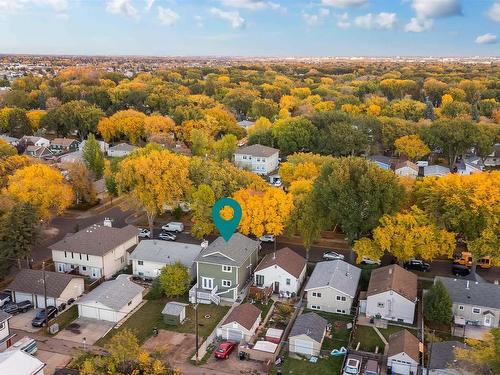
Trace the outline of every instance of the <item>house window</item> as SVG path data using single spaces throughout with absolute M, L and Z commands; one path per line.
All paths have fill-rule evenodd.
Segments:
M 64 251 L 64 257 L 67 258 L 67 253 L 68 252 Z
M 145 274 L 142 272 L 138 272 L 138 273 L 139 276 L 143 276 Z
M 88 254 L 86 255 L 87 261 L 89 261 L 89 255 Z
M 346 301 L 346 297 L 345 296 L 341 296 L 337 295 L 336 298 L 337 301 Z
M 222 282 L 222 286 L 225 287 L 231 287 L 232 284 L 230 280 L 224 280 L 223 278 Z
M 463 305 L 459 305 L 458 308 L 460 310 L 464 310 L 464 306 Z
M 345 310 L 341 309 L 336 309 L 337 314 L 338 313 L 344 314 L 347 312 Z
M 320 306 L 318 305 L 311 305 L 311 309 L 320 310 Z
M 202 288 L 205 289 L 212 290 L 213 288 L 213 278 L 208 278 L 202 277 L 201 280 Z
M 321 297 L 321 293 L 317 292 L 313 292 L 312 295 L 314 297 Z
M 82 266 L 82 270 L 85 271 L 87 270 L 87 267 L 86 266 Z
M 242 158 L 242 159 L 246 160 L 247 158 L 248 157 L 244 155 Z
M 143 265 L 143 261 L 141 260 L 139 260 L 138 263 L 138 265 Z
M 71 257 L 73 260 L 74 256 L 74 253 L 72 251 L 71 253 Z
M 260 287 L 264 285 L 264 275 L 257 274 L 256 277 L 256 285 Z
M 382 302 L 378 302 L 377 305 L 378 308 L 384 308 L 385 304 Z
M 474 315 L 475 314 L 479 314 L 481 313 L 481 309 L 476 307 L 473 307 L 472 311 Z
M 223 265 L 222 267 L 222 271 L 225 272 L 232 272 L 232 267 L 230 266 Z
M 291 281 L 288 277 L 286 280 L 286 285 L 291 285 Z
M 82 260 L 82 254 L 80 252 L 79 255 L 80 260 Z
M 132 301 L 129 301 L 128 304 L 129 307 L 132 303 Z
M 0 323 L 0 330 L 3 330 L 5 326 L 5 323 L 1 322 L 3 323 Z
M 124 263 L 124 256 L 120 257 L 121 264 L 122 263 Z

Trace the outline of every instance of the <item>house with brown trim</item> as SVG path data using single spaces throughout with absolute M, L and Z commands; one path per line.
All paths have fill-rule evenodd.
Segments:
M 221 337 L 224 339 L 238 341 L 244 341 L 249 342 L 259 326 L 261 321 L 261 310 L 255 306 L 249 303 L 243 303 L 243 304 L 236 306 L 227 317 L 222 324 L 217 330 L 217 336 Z

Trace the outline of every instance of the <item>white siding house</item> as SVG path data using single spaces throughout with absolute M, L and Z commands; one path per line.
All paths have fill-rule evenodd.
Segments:
M 417 276 L 397 265 L 391 265 L 373 270 L 371 275 L 367 293 L 366 308 L 366 315 L 372 317 L 379 316 L 384 319 L 398 321 L 406 323 L 413 324 L 414 320 L 414 316 L 417 299 Z
M 235 307 L 217 330 L 217 336 L 227 340 L 244 341 L 249 342 L 255 333 L 261 322 L 261 310 L 249 303 L 245 303 Z
M 388 341 L 387 367 L 392 369 L 392 374 L 403 375 L 417 375 L 417 371 L 420 360 L 419 347 L 419 340 L 406 329 L 402 329 L 402 330 L 391 335 Z
M 256 286 L 261 288 L 268 287 L 272 289 L 274 293 L 279 293 L 287 296 L 296 295 L 299 291 L 306 274 L 306 260 L 301 256 L 289 248 L 286 247 L 265 256 L 256 268 L 254 272 L 254 282 Z
M 410 161 L 403 161 L 405 162 L 397 163 L 395 166 L 394 171 L 396 175 L 404 177 L 416 178 L 418 176 L 419 168 L 417 165 Z
M 280 150 L 258 144 L 254 144 L 254 145 L 242 147 L 237 150 L 234 155 L 234 162 L 236 166 L 250 171 L 257 174 L 267 175 L 276 170 L 279 165 L 279 151 Z
M 0 351 L 2 351 L 8 348 L 12 345 L 12 339 L 15 335 L 10 332 L 9 321 L 12 316 L 12 315 L 8 314 L 1 310 L 0 311 Z
M 108 148 L 108 152 L 107 153 L 109 157 L 123 157 L 128 155 L 132 153 L 138 147 L 125 143 L 121 143 L 119 144 Z
M 60 241 L 50 246 L 56 271 L 66 273 L 78 268 L 78 273 L 96 279 L 103 277 L 109 278 L 127 265 L 127 250 L 138 244 L 138 231 L 136 227 L 130 225 L 123 228 L 113 228 L 108 226 L 98 225 L 93 225 L 74 234 L 68 235 Z

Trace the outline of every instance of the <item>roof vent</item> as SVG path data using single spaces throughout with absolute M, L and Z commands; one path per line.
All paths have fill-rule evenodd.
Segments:
M 393 268 L 390 268 L 389 270 L 389 274 L 390 276 L 393 272 Z
M 469 280 L 467 280 L 466 287 L 467 290 L 469 290 L 469 282 L 470 284 Z
M 106 217 L 104 220 L 103 225 L 106 227 L 112 227 L 112 222 L 110 218 Z

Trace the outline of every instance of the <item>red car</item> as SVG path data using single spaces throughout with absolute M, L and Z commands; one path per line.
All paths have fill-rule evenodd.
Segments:
M 227 359 L 232 351 L 233 351 L 237 344 L 236 342 L 232 341 L 225 341 L 221 343 L 220 342 L 219 346 L 215 352 L 215 358 L 222 359 Z

